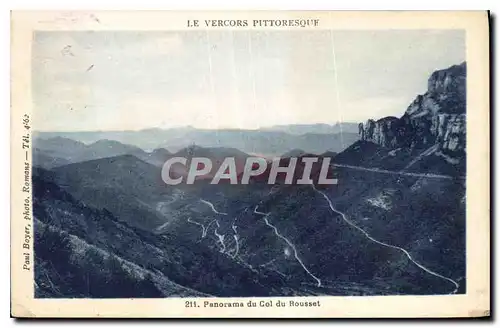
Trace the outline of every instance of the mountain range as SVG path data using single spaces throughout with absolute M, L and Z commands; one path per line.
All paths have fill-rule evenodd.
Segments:
M 223 297 L 337 295 L 345 296 L 462 294 L 466 292 L 465 237 L 466 188 L 465 107 L 466 67 L 464 63 L 434 73 L 430 76 L 426 93 L 419 95 L 399 117 L 378 118 L 356 126 L 359 133 L 339 148 L 339 134 L 293 135 L 289 132 L 263 131 L 256 132 L 214 131 L 192 131 L 169 139 L 168 145 L 159 140 L 172 131 L 157 130 L 95 134 L 39 135 L 34 145 L 33 204 L 35 223 L 35 295 L 41 298 L 87 298 L 219 296 Z M 161 180 L 161 165 L 168 157 L 197 155 L 218 159 L 230 156 L 244 159 L 251 153 L 270 153 L 282 154 L 284 165 L 293 156 L 308 156 L 312 153 L 331 158 L 331 171 L 338 180 L 337 185 L 288 185 L 281 183 L 270 185 L 258 177 L 246 185 L 217 184 L 167 185 Z M 170 148 L 187 135 L 207 138 L 204 144 L 189 138 L 183 139 L 185 146 L 177 150 Z M 271 136 L 286 136 L 287 140 L 308 140 L 307 144 L 280 143 L 279 139 L 265 139 Z M 243 145 L 246 136 L 250 143 L 241 148 L 233 145 Z M 226 140 L 223 145 L 213 144 L 216 140 Z
M 111 140 L 146 150 L 153 150 L 159 148 L 164 148 L 172 152 L 194 145 L 210 148 L 215 147 L 235 148 L 246 153 L 268 156 L 278 156 L 295 148 L 299 148 L 309 153 L 323 153 L 327 151 L 340 152 L 359 138 L 358 132 L 346 131 L 331 133 L 315 132 L 317 126 L 319 131 L 323 125 L 311 125 L 306 129 L 301 129 L 306 133 L 300 134 L 293 134 L 285 131 L 264 129 L 258 130 L 223 129 L 216 130 L 200 129 L 189 127 L 166 129 L 149 129 L 137 131 L 97 131 L 75 132 L 35 132 L 34 136 L 36 140 L 44 139 L 63 138 L 90 144 L 103 140 Z M 288 126 L 292 131 L 294 126 Z

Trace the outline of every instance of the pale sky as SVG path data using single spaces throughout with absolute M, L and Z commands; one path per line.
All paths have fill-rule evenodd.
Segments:
M 34 117 L 37 130 L 53 131 L 112 130 L 139 129 L 156 127 L 165 128 L 191 125 L 200 128 L 253 128 L 282 124 L 295 124 L 355 122 L 392 115 L 400 117 L 416 95 L 425 92 L 429 75 L 435 70 L 458 64 L 465 60 L 465 33 L 458 30 L 393 30 L 389 31 L 313 31 L 309 32 L 269 31 L 264 32 L 248 31 L 131 32 L 127 31 L 107 32 L 36 32 L 33 47 L 33 87 Z

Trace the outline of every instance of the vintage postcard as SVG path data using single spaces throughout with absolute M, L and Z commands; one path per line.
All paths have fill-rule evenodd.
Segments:
M 331 12 L 325 11 L 77 12 L 12 12 L 11 230 L 12 316 L 21 317 L 228 318 L 479 317 L 490 316 L 489 20 L 487 12 Z

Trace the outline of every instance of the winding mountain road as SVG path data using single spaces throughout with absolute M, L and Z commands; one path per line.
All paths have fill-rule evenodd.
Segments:
M 225 234 L 218 233 L 218 229 L 220 228 L 220 224 L 218 220 L 214 219 L 205 230 L 205 236 L 207 230 L 211 223 L 215 221 L 217 226 L 214 230 L 214 234 L 221 246 L 220 252 L 224 254 L 229 252 L 229 249 L 227 249 L 225 241 Z M 237 256 L 239 252 L 239 236 L 237 233 L 237 227 L 233 221 L 232 228 L 235 233 L 233 237 L 235 241 L 235 248 L 234 252 L 232 256 L 233 258 Z M 227 216 L 228 214 L 223 212 L 219 212 L 215 207 L 213 203 L 204 199 L 200 199 L 201 202 L 209 206 L 215 214 Z
M 214 229 L 214 234 L 217 238 L 222 247 L 220 250 L 221 253 L 225 253 L 226 251 L 226 246 L 224 240 L 225 242 L 225 235 L 219 234 L 217 229 L 220 228 L 220 225 L 218 221 L 216 221 L 217 228 Z
M 273 225 L 269 222 L 268 217 L 271 213 L 265 213 L 258 211 L 258 205 L 254 208 L 254 213 L 257 214 L 262 215 L 266 225 L 272 228 L 276 236 L 280 239 L 286 242 L 293 250 L 295 259 L 296 259 L 298 263 L 299 263 L 309 276 L 313 278 L 317 283 L 317 287 L 321 287 L 322 285 L 321 280 L 317 277 L 308 269 L 300 258 L 297 251 L 295 246 L 290 240 L 285 237 L 278 231 L 277 227 Z
M 364 230 L 360 227 L 347 218 L 346 214 L 338 210 L 334 207 L 332 202 L 328 196 L 324 192 L 319 190 L 311 183 L 312 188 L 317 192 L 322 195 L 329 205 L 331 211 L 341 216 L 344 221 L 349 225 L 362 233 L 366 237 L 373 242 L 386 247 L 390 248 L 395 249 L 401 252 L 414 264 L 419 268 L 427 273 L 444 280 L 454 285 L 455 289 L 449 294 L 454 294 L 458 291 L 459 285 L 456 281 L 450 278 L 446 277 L 431 270 L 414 260 L 410 253 L 406 250 L 401 247 L 385 243 L 378 240 L 374 238 Z
M 415 265 L 420 269 L 433 276 L 446 281 L 454 285 L 454 290 L 448 294 L 455 294 L 460 286 L 455 280 L 435 272 L 416 261 L 408 251 L 401 247 L 383 242 L 376 239 L 363 229 L 347 218 L 347 215 L 334 207 L 332 201 L 325 192 L 319 190 L 311 183 L 313 190 L 321 195 L 327 202 L 331 211 L 341 216 L 348 225 L 362 233 L 366 238 L 375 243 L 388 248 L 394 249 L 402 253 Z M 287 238 L 280 233 L 276 226 L 271 223 L 268 218 L 271 213 L 265 213 L 258 210 L 259 204 L 254 208 L 254 213 L 263 216 L 264 223 L 271 228 L 276 236 L 292 248 L 295 258 L 307 274 L 316 281 L 317 287 L 322 287 L 322 283 L 320 279 L 313 274 L 302 261 L 294 244 Z M 391 171 L 386 170 L 357 167 L 346 165 L 342 165 L 336 164 L 335 166 L 343 167 L 381 173 L 404 175 L 435 178 L 439 178 L 454 179 L 451 177 L 442 175 L 410 173 Z M 215 234 L 222 247 L 221 252 L 226 252 L 226 246 L 224 243 L 225 236 L 218 233 L 215 228 Z M 201 198 L 200 201 L 209 206 L 214 213 L 221 215 L 227 215 L 227 213 L 217 211 L 212 203 Z M 236 249 L 233 257 L 238 255 L 239 249 L 238 235 L 235 233 L 234 238 L 236 242 Z M 232 228 L 236 233 L 236 227 L 233 221 Z M 218 220 L 214 220 L 219 228 L 220 226 Z
M 226 213 L 217 211 L 215 208 L 215 206 L 209 201 L 202 199 L 200 199 L 201 202 L 207 205 L 211 208 L 214 213 L 222 215 L 229 215 Z
M 192 223 L 196 225 L 201 226 L 202 230 L 202 233 L 201 237 L 202 239 L 206 237 L 207 232 L 207 228 L 202 224 L 196 221 L 192 220 L 190 219 L 192 218 L 188 218 L 187 222 Z

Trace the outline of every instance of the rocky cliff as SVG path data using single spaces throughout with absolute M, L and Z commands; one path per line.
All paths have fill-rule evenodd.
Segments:
M 408 148 L 412 149 L 429 147 L 436 145 L 438 150 L 453 156 L 464 153 L 466 145 L 465 139 L 466 129 L 466 62 L 433 73 L 428 80 L 428 88 L 426 93 L 418 96 L 409 106 L 401 118 L 387 117 L 377 120 L 370 119 L 365 124 L 359 123 L 359 133 L 362 140 L 370 141 L 389 148 Z

